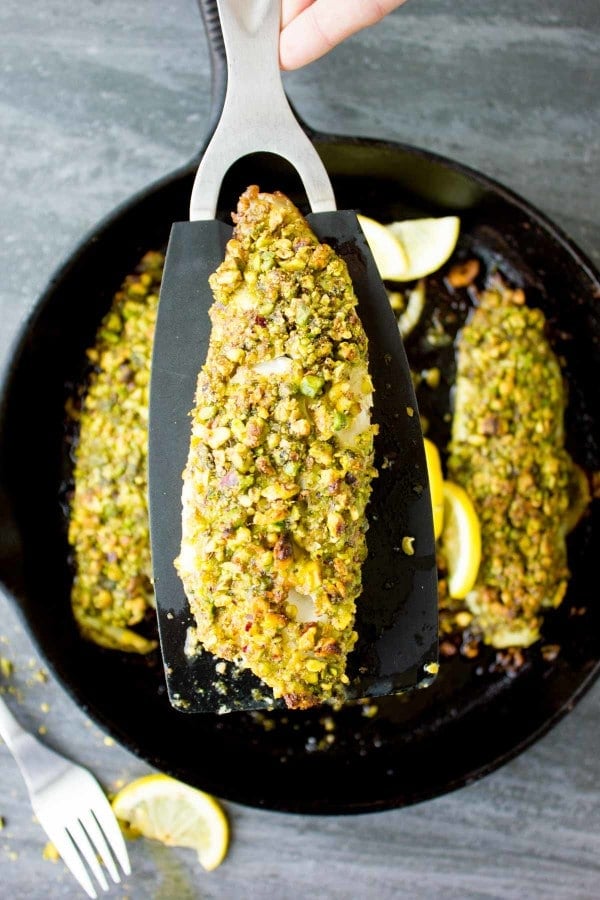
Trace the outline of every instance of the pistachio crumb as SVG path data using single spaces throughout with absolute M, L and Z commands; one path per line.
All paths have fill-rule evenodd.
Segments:
M 47 861 L 56 862 L 61 858 L 54 844 L 49 840 L 45 845 L 42 851 L 42 858 Z
M 455 621 L 458 627 L 463 630 L 468 627 L 471 623 L 473 618 L 472 614 L 467 611 L 461 611 L 456 614 Z
M 447 276 L 447 280 L 451 287 L 456 288 L 463 288 L 469 286 L 478 276 L 480 269 L 480 264 L 478 260 L 474 259 L 469 259 L 462 263 L 454 265 Z
M 424 380 L 428 387 L 432 389 L 436 389 L 439 385 L 441 376 L 440 370 L 437 366 L 423 371 L 422 375 Z
M 553 662 L 558 656 L 560 652 L 560 645 L 554 644 L 547 644 L 542 646 L 541 651 L 542 656 L 545 662 Z
M 11 660 L 4 657 L 0 657 L 0 672 L 3 677 L 7 678 L 11 677 L 14 671 L 14 665 Z
M 415 540 L 414 536 L 404 536 L 401 544 L 403 552 L 408 556 L 414 555 L 414 548 L 413 544 Z

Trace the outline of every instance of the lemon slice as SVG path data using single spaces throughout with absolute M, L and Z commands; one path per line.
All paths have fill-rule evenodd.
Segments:
M 424 438 L 426 460 L 432 505 L 433 513 L 434 533 L 435 539 L 439 538 L 442 532 L 444 517 L 444 486 L 442 469 L 440 457 L 438 450 L 434 443 L 428 439 Z
M 215 869 L 223 860 L 227 852 L 229 840 L 229 826 L 223 810 L 213 797 L 162 774 L 155 774 L 138 779 L 125 786 L 112 800 L 113 810 L 130 836 L 142 836 L 155 839 L 166 845 L 192 848 L 197 851 L 200 863 L 208 871 Z
M 479 521 L 473 503 L 463 488 L 453 482 L 445 481 L 443 485 L 444 511 L 442 538 L 443 547 L 448 569 L 448 588 L 450 596 L 455 599 L 464 599 L 472 589 L 477 579 L 481 557 L 481 534 Z
M 456 246 L 460 229 L 460 218 L 453 216 L 448 217 L 417 219 L 394 222 L 387 226 L 388 232 L 403 246 L 407 262 L 403 273 L 388 277 L 403 281 L 407 281 L 422 278 L 438 270 L 450 257 Z
M 371 218 L 359 214 L 357 217 L 373 256 L 380 275 L 383 280 L 410 280 L 410 275 L 407 279 L 404 274 L 407 268 L 408 261 L 403 247 L 386 226 Z

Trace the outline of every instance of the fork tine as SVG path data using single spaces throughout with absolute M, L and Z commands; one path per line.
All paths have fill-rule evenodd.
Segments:
M 97 900 L 97 893 L 78 852 L 70 836 L 63 828 L 57 827 L 44 816 L 43 818 L 38 812 L 38 819 L 66 865 L 91 900 Z
M 73 842 L 87 863 L 92 872 L 98 881 L 104 892 L 108 891 L 109 886 L 103 871 L 96 857 L 94 850 L 87 834 L 79 821 L 76 819 L 66 827 Z
M 120 877 L 108 845 L 92 811 L 88 811 L 79 817 L 82 824 L 97 852 L 102 859 L 114 883 L 120 883 Z
M 125 842 L 121 831 L 114 813 L 107 799 L 103 795 L 95 800 L 91 807 L 93 813 L 101 830 L 106 838 L 113 852 L 126 875 L 131 875 L 131 867 Z

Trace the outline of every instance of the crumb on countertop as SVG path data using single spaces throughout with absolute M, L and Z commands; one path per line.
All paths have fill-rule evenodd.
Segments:
M 45 845 L 42 851 L 42 858 L 47 861 L 56 862 L 61 858 L 54 844 L 49 840 Z
M 5 657 L 0 656 L 0 674 L 5 678 L 10 678 L 14 671 L 14 665 L 11 660 Z

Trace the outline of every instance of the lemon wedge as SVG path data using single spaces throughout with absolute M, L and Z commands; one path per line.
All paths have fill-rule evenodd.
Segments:
M 440 457 L 438 450 L 434 443 L 428 439 L 424 438 L 425 453 L 432 505 L 433 512 L 434 534 L 436 540 L 440 537 L 443 528 L 444 514 L 444 486 L 442 469 Z
M 460 218 L 453 216 L 437 218 L 429 218 L 397 221 L 386 226 L 387 230 L 403 247 L 407 262 L 403 273 L 395 276 L 387 276 L 396 280 L 407 281 L 422 278 L 438 270 L 450 257 L 456 246 L 460 230 Z
M 446 480 L 443 484 L 444 509 L 443 518 L 442 543 L 448 569 L 448 588 L 450 596 L 455 599 L 464 599 L 472 589 L 477 579 L 481 557 L 481 533 L 479 520 L 471 499 L 462 487 Z
M 395 280 L 399 281 L 410 280 L 410 275 L 407 279 L 404 274 L 408 265 L 406 254 L 402 245 L 386 226 L 371 218 L 359 214 L 357 218 L 373 255 L 374 260 L 382 280 Z
M 409 292 L 405 310 L 397 317 L 398 326 L 400 334 L 403 339 L 409 336 L 419 322 L 425 307 L 426 299 L 425 279 L 420 279 L 412 290 Z
M 155 774 L 138 779 L 125 786 L 113 799 L 112 804 L 116 816 L 125 827 L 127 836 L 143 836 L 157 840 L 166 845 L 192 848 L 196 850 L 201 865 L 208 871 L 215 869 L 223 860 L 227 852 L 229 841 L 229 826 L 223 810 L 213 797 L 162 774 Z

